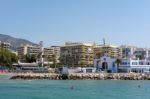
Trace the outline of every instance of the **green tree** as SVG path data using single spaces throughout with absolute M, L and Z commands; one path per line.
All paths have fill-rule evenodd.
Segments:
M 18 58 L 16 54 L 12 53 L 11 56 L 11 61 L 18 63 L 16 62 L 18 62 Z
M 25 62 L 29 63 L 36 62 L 36 58 L 37 59 L 35 55 L 31 55 L 27 54 L 23 57 L 25 57 Z
M 6 49 L 1 48 L 0 51 L 0 65 L 4 67 L 11 68 L 12 64 L 17 62 L 18 60 L 18 56 L 17 58 L 16 54 L 13 53 Z
M 80 64 L 80 67 L 86 67 L 86 64 L 83 60 Z
M 58 64 L 57 63 L 57 58 L 55 54 L 54 54 L 50 57 L 49 55 L 48 60 L 49 62 L 53 62 L 52 63 L 51 67 L 56 68 Z
M 45 57 L 47 58 L 48 65 L 50 68 L 50 65 L 51 57 L 49 56 Z
M 52 56 L 52 61 L 54 69 L 55 68 L 57 67 L 57 62 L 56 55 L 54 53 Z
M 97 53 L 96 54 L 96 58 L 100 58 L 102 55 L 102 54 L 103 53 L 99 52 Z
M 117 65 L 117 72 L 119 70 L 119 66 L 122 62 L 121 59 L 117 58 L 115 62 Z

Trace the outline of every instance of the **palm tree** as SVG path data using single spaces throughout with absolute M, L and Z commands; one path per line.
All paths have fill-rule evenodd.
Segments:
M 102 54 L 103 53 L 99 52 L 97 53 L 96 54 L 96 58 L 100 58 L 102 55 Z
M 86 67 L 86 64 L 83 60 L 80 64 L 80 67 Z
M 55 54 L 53 54 L 52 57 L 53 66 L 56 70 L 57 63 L 57 59 L 55 58 L 57 58 Z
M 48 56 L 47 57 L 48 66 L 50 67 L 50 64 L 51 58 L 52 57 Z
M 25 62 L 32 63 L 32 62 L 36 62 L 36 56 L 34 55 L 27 54 L 23 57 L 25 57 Z
M 121 59 L 117 58 L 115 62 L 117 65 L 117 73 L 119 69 L 119 65 L 122 63 Z

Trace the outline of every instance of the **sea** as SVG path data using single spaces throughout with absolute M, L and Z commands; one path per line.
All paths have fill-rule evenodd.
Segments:
M 118 80 L 9 80 L 9 77 L 7 76 L 0 76 L 0 99 L 150 99 L 150 81 L 136 81 Z

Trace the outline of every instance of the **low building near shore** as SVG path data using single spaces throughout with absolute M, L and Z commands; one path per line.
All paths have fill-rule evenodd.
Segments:
M 99 59 L 95 59 L 94 61 L 94 65 L 99 72 L 102 71 L 113 73 L 121 72 L 130 73 L 128 72 L 143 73 L 149 73 L 150 71 L 150 59 L 141 60 L 137 59 L 128 58 L 124 59 L 120 59 L 121 62 L 118 66 L 116 63 L 117 58 L 116 60 L 116 58 L 112 58 L 107 56 L 104 56 Z
M 150 60 L 149 59 L 141 60 L 137 59 L 133 59 L 129 58 L 130 59 L 122 59 L 122 61 L 120 65 L 119 64 L 119 69 L 123 72 L 128 72 L 143 73 L 149 73 L 150 71 Z
M 20 63 L 20 62 L 16 64 L 13 64 L 13 66 L 17 71 L 26 72 L 30 72 L 28 71 L 33 72 L 42 72 L 49 71 L 47 69 L 43 67 L 39 67 L 39 64 L 37 63 Z
M 39 66 L 37 63 L 18 63 L 19 66 L 21 70 L 34 70 L 40 67 Z
M 96 73 L 96 68 L 94 67 L 85 67 L 87 68 L 78 67 L 72 68 L 64 67 L 60 69 L 60 73 L 62 74 L 66 74 L 79 73 Z
M 94 67 L 96 67 L 96 69 L 98 72 L 103 71 L 113 73 L 119 72 L 117 70 L 117 66 L 115 62 L 117 60 L 115 58 L 107 57 L 109 56 L 104 56 L 98 59 L 95 59 L 94 62 Z
M 85 73 L 95 73 L 96 72 L 96 68 L 92 67 L 88 67 L 86 68 L 82 68 L 82 72 Z

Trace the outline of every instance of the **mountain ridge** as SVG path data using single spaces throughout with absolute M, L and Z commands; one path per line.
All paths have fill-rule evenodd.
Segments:
M 11 45 L 11 49 L 13 50 L 17 50 L 17 46 L 18 48 L 19 46 L 28 44 L 31 45 L 37 45 L 37 44 L 30 41 L 22 38 L 18 38 L 8 35 L 4 34 L 0 34 L 0 41 L 10 43 Z

